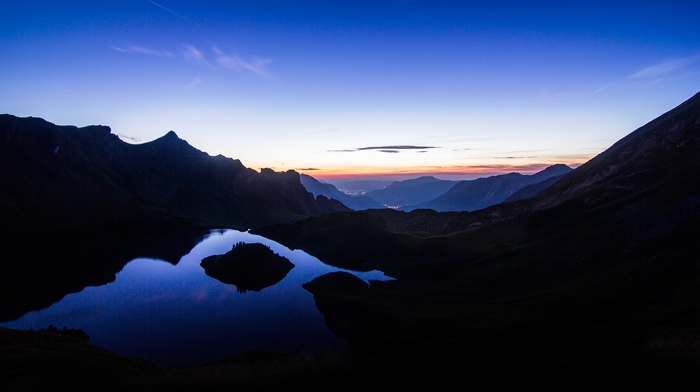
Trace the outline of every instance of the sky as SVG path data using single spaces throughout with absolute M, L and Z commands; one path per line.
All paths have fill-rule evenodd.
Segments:
M 342 179 L 405 179 L 429 174 L 442 179 L 468 179 L 512 172 L 530 174 L 560 162 L 575 168 L 611 146 L 614 142 L 700 92 L 700 3 L 688 1 L 407 1 L 295 1 L 273 0 L 244 1 L 176 0 L 64 1 L 0 0 L 0 112 L 23 117 L 40 117 L 59 125 L 106 125 L 126 143 L 139 144 L 155 140 L 171 130 L 194 147 L 209 154 L 233 158 L 252 169 L 294 170 L 330 182 Z

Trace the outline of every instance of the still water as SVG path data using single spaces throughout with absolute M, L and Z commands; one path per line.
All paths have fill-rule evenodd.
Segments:
M 80 292 L 66 295 L 62 300 L 42 310 L 30 312 L 16 320 L 0 323 L 2 327 L 27 330 L 53 326 L 81 329 L 89 335 L 91 343 L 119 354 L 136 357 L 163 364 L 178 365 L 203 363 L 254 350 L 277 351 L 296 353 L 341 352 L 351 349 L 346 343 L 336 336 L 325 326 L 322 314 L 317 310 L 312 295 L 300 286 L 321 275 L 341 269 L 327 265 L 300 250 L 291 250 L 271 240 L 245 232 L 226 230 L 212 232 L 175 265 L 158 259 L 137 258 L 131 261 L 117 274 L 115 282 L 95 287 L 87 287 Z M 226 284 L 206 275 L 200 264 L 201 260 L 210 255 L 226 253 L 237 242 L 264 243 L 276 253 L 289 259 L 295 265 L 281 282 L 258 291 L 247 291 L 240 293 L 234 285 Z M 349 271 L 365 281 L 390 279 L 380 271 L 362 272 Z

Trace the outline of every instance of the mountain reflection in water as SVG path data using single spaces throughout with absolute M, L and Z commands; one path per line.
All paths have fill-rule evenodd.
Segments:
M 203 363 L 254 350 L 300 353 L 337 352 L 351 349 L 347 344 L 328 330 L 324 323 L 323 316 L 316 308 L 312 295 L 302 288 L 302 284 L 326 273 L 338 270 L 299 250 L 291 250 L 275 242 L 253 234 L 231 230 L 212 232 L 174 265 L 161 259 L 143 258 L 132 259 L 117 275 L 114 282 L 100 286 L 90 286 L 77 293 L 66 295 L 63 299 L 44 309 L 30 312 L 16 320 L 0 323 L 2 327 L 27 330 L 54 326 L 81 329 L 89 335 L 91 343 L 119 354 L 137 357 L 163 364 L 179 365 Z M 266 244 L 276 253 L 289 259 L 295 265 L 281 281 L 258 292 L 250 291 L 241 294 L 234 285 L 226 284 L 206 275 L 199 262 L 207 256 L 227 253 L 238 242 Z M 365 281 L 389 279 L 382 272 L 374 271 L 361 273 L 349 271 Z

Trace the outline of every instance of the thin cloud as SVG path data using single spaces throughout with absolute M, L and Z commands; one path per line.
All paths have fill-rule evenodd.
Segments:
M 213 51 L 216 57 L 216 63 L 222 67 L 234 71 L 245 70 L 266 78 L 270 76 L 266 68 L 267 65 L 272 62 L 272 60 L 253 57 L 249 60 L 245 60 L 236 54 L 226 54 L 216 47 L 214 47 Z
M 668 59 L 640 69 L 630 74 L 623 80 L 600 87 L 595 90 L 595 94 L 610 90 L 615 90 L 639 86 L 648 86 L 668 80 L 682 78 L 698 72 L 698 64 L 700 64 L 700 55 L 693 55 L 680 58 Z
M 142 46 L 132 45 L 127 47 L 115 46 L 111 46 L 112 49 L 123 53 L 140 54 L 157 57 L 171 57 L 174 55 L 170 52 L 165 50 L 157 50 L 148 48 Z
M 424 146 L 402 145 L 394 145 L 392 146 L 367 147 L 362 147 L 357 149 L 358 151 L 365 150 L 420 150 L 436 148 L 431 146 Z
M 318 168 L 310 167 L 312 168 L 302 168 L 294 169 L 297 171 L 317 171 L 322 169 Z
M 421 150 L 417 152 L 428 152 L 424 150 L 438 148 L 440 147 L 428 146 L 399 145 L 391 145 L 389 146 L 379 146 L 363 147 L 352 149 L 333 150 L 329 150 L 329 152 L 353 152 L 373 150 L 385 153 L 398 153 L 404 150 Z
M 172 14 L 189 22 L 194 23 L 192 20 L 166 7 L 151 0 L 145 0 L 148 2 Z
M 643 68 L 629 74 L 625 80 L 598 88 L 594 92 L 599 93 L 604 91 L 637 86 L 648 86 L 668 80 L 682 78 L 699 71 L 697 66 L 700 62 L 700 55 L 694 55 L 674 59 L 666 60 Z
M 133 142 L 138 142 L 139 140 L 138 138 L 126 135 L 121 134 L 117 134 L 118 137 L 122 140 L 129 140 Z
M 216 46 L 212 47 L 211 52 L 208 53 L 191 44 L 185 44 L 180 47 L 179 53 L 176 55 L 169 51 L 152 49 L 144 46 L 133 45 L 129 46 L 111 46 L 113 50 L 123 53 L 138 54 L 159 57 L 177 57 L 194 63 L 198 65 L 223 69 L 236 72 L 242 71 L 249 72 L 267 79 L 272 79 L 271 75 L 267 69 L 267 65 L 271 63 L 271 60 L 254 57 L 247 60 L 238 55 L 225 53 Z
M 186 59 L 193 61 L 199 64 L 206 63 L 204 55 L 199 49 L 192 45 L 187 44 L 182 46 L 182 56 Z
M 658 78 L 663 77 L 688 67 L 690 65 L 699 60 L 698 56 L 697 56 L 668 60 L 639 70 L 628 76 L 633 79 L 641 79 Z

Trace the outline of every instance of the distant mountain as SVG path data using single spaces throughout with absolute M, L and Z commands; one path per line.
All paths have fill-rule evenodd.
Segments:
M 525 175 L 517 173 L 512 173 L 481 178 L 473 180 L 461 181 L 455 184 L 446 192 L 429 201 L 416 205 L 411 205 L 403 208 L 404 210 L 423 209 L 433 209 L 437 211 L 473 211 L 485 208 L 502 202 L 519 190 L 527 186 L 537 184 L 547 180 L 570 172 L 573 169 L 563 164 L 555 164 L 539 172 L 531 175 Z
M 371 191 L 366 193 L 367 196 L 375 200 L 384 206 L 394 208 L 400 208 L 406 206 L 418 204 L 432 199 L 444 193 L 457 183 L 457 181 L 444 180 L 438 179 L 432 176 L 423 176 L 418 178 L 393 182 L 382 189 Z
M 384 206 L 369 197 L 362 195 L 357 195 L 355 196 L 343 193 L 333 185 L 328 183 L 323 183 L 311 176 L 305 174 L 301 174 L 300 179 L 303 186 L 316 197 L 320 195 L 328 198 L 329 199 L 334 199 L 353 210 L 361 210 L 373 208 L 384 208 Z
M 133 146 L 122 141 L 106 126 L 58 126 L 39 118 L 22 118 L 5 114 L 0 116 L 0 217 L 9 230 L 21 227 L 65 228 L 108 227 L 162 228 L 169 223 L 194 224 L 244 229 L 280 222 L 288 222 L 323 213 L 349 209 L 322 196 L 315 199 L 301 184 L 298 173 L 291 171 L 280 173 L 267 169 L 257 172 L 242 165 L 240 161 L 220 156 L 211 156 L 194 148 L 171 131 L 157 140 Z
M 327 263 L 378 269 L 397 280 L 365 283 L 346 273 L 324 275 L 303 286 L 312 294 L 329 327 L 361 353 L 375 355 L 384 363 L 403 364 L 418 371 L 456 369 L 468 368 L 497 375 L 519 370 L 521 375 L 545 374 L 578 375 L 589 373 L 613 375 L 625 386 L 630 376 L 642 385 L 645 379 L 639 372 L 642 368 L 659 376 L 658 382 L 698 380 L 697 327 L 700 323 L 700 265 L 697 261 L 700 247 L 700 93 L 624 137 L 611 147 L 528 198 L 494 205 L 471 212 L 440 212 L 422 209 L 409 212 L 386 209 L 336 213 L 255 229 L 256 233 L 293 247 L 303 249 Z M 521 177 L 512 175 L 498 180 L 504 182 Z
M 386 187 L 394 181 L 388 180 L 340 180 L 342 181 L 335 180 L 330 182 L 339 190 L 344 193 L 356 196 L 357 195 L 363 195 L 368 192 Z
M 545 189 L 559 181 L 564 175 L 565 174 L 554 176 L 542 181 L 534 184 L 528 185 L 516 191 L 511 195 L 504 200 L 504 202 L 508 202 L 526 199 L 534 196 L 541 191 Z

